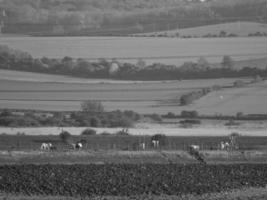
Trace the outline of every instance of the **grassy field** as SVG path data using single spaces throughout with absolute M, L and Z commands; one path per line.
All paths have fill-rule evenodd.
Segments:
M 164 150 L 134 151 L 108 150 L 93 150 L 79 151 L 69 150 L 53 152 L 33 151 L 0 151 L 0 165 L 6 165 L 15 164 L 19 165 L 24 164 L 72 164 L 105 164 L 109 163 L 116 164 L 143 164 L 147 163 L 154 164 L 166 164 L 170 163 L 183 164 L 187 164 L 198 163 L 198 161 L 187 152 L 184 150 Z M 224 164 L 257 163 L 267 163 L 267 156 L 266 151 L 256 151 L 254 150 L 230 153 L 226 151 L 211 151 L 205 150 L 200 152 L 207 163 L 212 165 L 217 164 Z
M 78 135 L 73 135 L 70 141 L 74 143 L 81 140 L 81 139 L 85 139 L 87 142 L 83 149 L 84 151 L 91 150 L 126 150 L 131 151 L 139 149 L 138 144 L 142 143 L 142 142 L 146 143 L 146 150 L 155 150 L 152 145 L 151 140 L 151 135 L 134 135 L 128 136 L 106 135 L 105 136 L 101 135 L 90 136 L 86 137 Z M 70 148 L 63 143 L 58 136 L 60 134 L 54 135 L 41 135 L 41 132 L 40 135 L 0 135 L 0 150 L 31 151 L 36 151 L 40 150 L 40 147 L 43 142 L 50 142 L 57 147 L 58 151 L 70 150 Z M 221 141 L 229 141 L 229 135 L 213 135 L 207 136 L 199 135 L 185 135 L 167 136 L 165 143 L 161 145 L 161 149 L 170 150 L 186 150 L 187 146 L 193 144 L 199 145 L 202 150 L 218 149 Z M 252 136 L 254 135 L 247 136 L 243 135 L 237 139 L 240 149 L 245 150 L 267 150 L 267 139 L 266 135 L 258 136 Z
M 46 74 L 29 72 L 19 71 L 10 70 L 6 70 L 0 69 L 0 80 L 8 80 L 19 81 L 34 82 L 38 82 L 57 83 L 75 83 L 79 84 L 96 83 L 135 83 L 132 81 L 119 81 L 107 79 L 95 79 L 77 78 L 69 76 L 59 75 Z M 134 81 L 137 82 L 139 81 Z
M 235 34 L 239 36 L 248 36 L 249 34 L 253 34 L 257 32 L 263 33 L 267 33 L 267 25 L 262 23 L 252 22 L 233 22 L 229 23 L 226 23 L 211 25 L 189 28 L 172 30 L 159 32 L 155 32 L 143 34 L 138 34 L 141 35 L 152 35 L 167 34 L 167 36 L 176 36 L 177 32 L 181 37 L 185 36 L 200 37 L 202 37 L 208 34 L 215 35 L 220 35 L 220 31 L 224 31 L 228 34 Z
M 143 58 L 147 63 L 160 62 L 167 64 L 171 64 L 180 65 L 186 61 L 195 61 L 201 56 L 205 57 L 211 62 L 220 62 L 224 54 L 225 55 L 231 55 L 237 60 L 252 59 L 264 57 L 266 56 L 267 48 L 267 37 L 259 38 L 202 38 L 190 39 L 168 38 L 116 37 L 33 37 L 0 37 L 0 43 L 8 45 L 13 48 L 29 52 L 31 54 L 35 57 L 41 57 L 45 56 L 51 58 L 62 58 L 66 56 L 70 56 L 76 58 L 84 58 L 93 60 L 99 58 L 118 58 L 118 60 L 136 63 L 139 58 Z
M 34 73 L 0 70 L 0 108 L 31 109 L 66 111 L 75 110 L 80 110 L 80 105 L 83 100 L 98 100 L 102 102 L 107 111 L 116 110 L 132 110 L 144 114 L 151 113 L 164 114 L 171 112 L 178 114 L 183 110 L 196 110 L 201 114 L 218 115 L 216 114 L 234 115 L 238 112 L 242 112 L 246 114 L 267 114 L 267 82 L 265 81 L 256 84 L 252 84 L 237 88 L 225 88 L 221 90 L 212 92 L 187 106 L 179 106 L 179 99 L 183 94 L 198 90 L 215 85 L 226 86 L 224 87 L 232 86 L 237 79 L 211 79 L 172 81 L 150 81 L 146 82 L 140 81 L 121 81 L 73 78 L 64 76 L 45 75 Z M 248 82 L 249 79 L 242 79 Z
M 165 114 L 170 111 L 178 114 L 183 108 L 179 106 L 179 97 L 184 94 L 192 91 L 199 90 L 205 87 L 210 87 L 214 85 L 229 86 L 233 85 L 234 79 L 185 80 L 181 81 L 150 81 L 146 82 L 138 81 L 122 81 L 102 80 L 88 79 L 90 80 L 70 78 L 65 76 L 43 75 L 35 73 L 0 70 L 0 108 L 34 109 L 47 110 L 79 110 L 81 101 L 88 100 L 98 100 L 103 102 L 106 110 L 133 110 L 142 113 L 157 113 Z M 40 81 L 38 80 L 40 76 Z

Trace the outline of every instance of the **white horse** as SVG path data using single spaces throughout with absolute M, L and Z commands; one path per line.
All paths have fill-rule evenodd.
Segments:
M 52 144 L 50 143 L 42 143 L 40 148 L 41 150 L 45 150 L 46 152 L 46 150 L 50 150 L 52 146 Z
M 221 150 L 229 150 L 230 144 L 227 142 L 221 142 L 220 145 Z
M 139 145 L 141 150 L 145 150 L 146 146 L 146 144 L 144 143 L 140 143 L 140 145 Z
M 189 145 L 189 148 L 193 150 L 199 151 L 200 150 L 200 146 L 198 145 Z
M 158 148 L 159 146 L 159 141 L 157 140 L 152 140 L 152 143 L 154 148 Z

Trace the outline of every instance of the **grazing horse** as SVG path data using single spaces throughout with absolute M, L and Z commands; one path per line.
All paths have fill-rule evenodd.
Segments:
M 203 164 L 207 164 L 205 160 L 203 155 L 199 152 L 200 148 L 199 145 L 189 145 L 188 148 L 188 153 L 201 163 Z
M 74 150 L 78 150 L 82 148 L 83 146 L 81 142 L 76 142 L 78 143 L 72 144 Z
M 227 150 L 228 151 L 230 147 L 230 144 L 227 142 L 221 142 L 220 144 L 221 150 Z
M 42 150 L 50 150 L 52 146 L 52 144 L 50 143 L 42 143 L 41 147 L 39 148 Z

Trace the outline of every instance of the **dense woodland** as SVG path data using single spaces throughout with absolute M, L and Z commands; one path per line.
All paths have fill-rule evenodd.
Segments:
M 0 16 L 4 22 L 3 32 L 14 33 L 22 33 L 38 35 L 120 35 L 173 29 L 236 21 L 249 21 L 266 22 L 267 16 L 267 0 L 206 0 L 204 3 L 197 0 L 192 1 L 182 0 L 145 0 L 147 1 L 139 0 L 0 0 L 0 11 L 5 9 L 5 13 Z
M 190 79 L 211 78 L 234 77 L 250 77 L 260 75 L 263 77 L 267 77 L 267 65 L 265 69 L 261 69 L 251 66 L 245 67 L 237 71 L 234 66 L 234 60 L 229 56 L 225 56 L 222 58 L 221 67 L 213 67 L 205 58 L 201 58 L 196 62 L 185 62 L 182 66 L 178 67 L 174 65 L 167 65 L 159 63 L 155 63 L 147 66 L 144 60 L 138 60 L 136 64 L 124 63 L 119 63 L 117 60 L 109 61 L 100 58 L 98 62 L 90 62 L 84 59 L 74 59 L 70 57 L 65 57 L 61 59 L 51 59 L 44 57 L 40 59 L 34 58 L 28 53 L 12 49 L 6 46 L 0 46 L 0 69 L 18 70 L 23 71 L 43 73 L 66 75 L 87 78 L 106 78 L 126 80 L 169 80 Z

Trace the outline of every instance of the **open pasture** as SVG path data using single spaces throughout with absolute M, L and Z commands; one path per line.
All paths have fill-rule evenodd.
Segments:
M 143 58 L 147 63 L 162 62 L 160 63 L 180 65 L 186 61 L 195 61 L 201 56 L 205 57 L 211 62 L 220 62 L 224 55 L 230 55 L 236 60 L 253 59 L 263 57 L 265 57 L 267 52 L 267 37 L 257 38 L 252 37 L 250 38 L 196 38 L 190 39 L 168 38 L 122 37 L 0 37 L 0 43 L 14 48 L 29 52 L 34 57 L 40 58 L 44 56 L 51 58 L 61 58 L 68 56 L 75 58 L 82 58 L 94 60 L 101 58 L 107 58 L 109 59 L 116 58 L 121 61 L 126 62 L 136 63 L 139 58 Z
M 106 110 L 133 110 L 142 113 L 160 113 L 165 114 L 168 112 L 180 113 L 183 108 L 178 106 L 180 96 L 186 93 L 215 85 L 227 86 L 231 86 L 236 79 L 182 80 L 184 81 L 151 81 L 145 82 L 139 81 L 135 82 L 131 81 L 100 82 L 68 82 L 68 78 L 62 76 L 62 83 L 59 75 L 57 78 L 58 82 L 44 81 L 49 79 L 49 75 L 40 82 L 32 81 L 14 81 L 15 77 L 21 77 L 22 72 L 18 73 L 14 71 L 14 77 L 9 80 L 4 79 L 0 80 L 0 108 L 32 109 L 49 110 L 66 110 L 79 110 L 81 102 L 85 100 L 98 100 L 103 102 Z
M 265 80 L 264 82 L 238 88 L 230 88 L 211 93 L 197 101 L 192 105 L 191 104 L 191 109 L 197 110 L 201 113 L 214 114 L 219 113 L 227 115 L 234 115 L 238 112 L 242 112 L 246 114 L 267 114 L 267 83 Z

